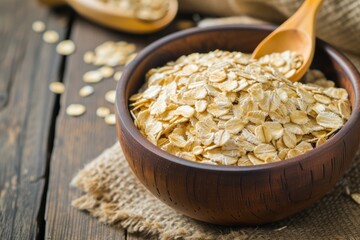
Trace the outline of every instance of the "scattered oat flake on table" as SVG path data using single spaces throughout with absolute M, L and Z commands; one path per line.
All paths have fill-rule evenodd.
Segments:
M 87 83 L 97 83 L 103 80 L 103 76 L 101 72 L 97 70 L 93 70 L 86 72 L 83 76 L 83 81 Z
M 113 76 L 115 81 L 119 81 L 122 75 L 122 71 L 119 71 L 115 72 L 114 76 Z
M 59 82 L 53 82 L 49 84 L 49 88 L 51 92 L 58 94 L 60 94 L 64 93 L 65 88 L 63 83 Z
M 130 63 L 136 58 L 137 54 L 138 53 L 134 53 L 130 55 L 129 55 L 125 63 L 125 65 L 128 65 Z
M 95 59 L 95 55 L 94 52 L 90 51 L 89 51 L 85 52 L 85 53 L 83 57 L 83 61 L 88 64 L 89 64 L 93 63 Z
M 99 107 L 98 109 L 97 107 L 96 114 L 97 116 L 101 118 L 104 118 L 110 114 L 110 109 L 106 107 Z
M 350 195 L 353 200 L 358 204 L 360 205 L 360 193 L 353 193 Z
M 84 97 L 86 97 L 92 95 L 94 92 L 94 88 L 92 86 L 86 85 L 87 86 L 83 86 L 79 91 L 79 96 Z
M 52 44 L 58 42 L 59 38 L 59 34 L 55 31 L 51 30 L 47 30 L 49 31 L 44 32 L 43 37 L 44 42 Z
M 40 21 L 35 21 L 34 23 L 33 21 L 32 27 L 33 31 L 39 33 L 44 32 L 46 28 L 46 26 L 44 22 Z
M 114 74 L 114 69 L 108 66 L 104 66 L 98 69 L 99 72 L 100 70 L 100 72 L 104 78 L 109 78 L 113 76 Z
M 66 111 L 67 115 L 72 116 L 79 116 L 83 115 L 86 111 L 86 110 L 85 106 L 84 106 L 80 104 L 70 104 L 66 109 Z
M 74 42 L 70 40 L 64 40 L 59 43 L 58 44 L 56 48 L 57 53 L 61 55 L 65 55 L 66 56 L 71 54 L 74 53 L 76 47 L 75 46 Z
M 108 91 L 105 95 L 105 100 L 113 104 L 115 103 L 116 96 L 116 92 L 115 90 L 112 90 Z
M 116 42 L 108 41 L 101 44 L 95 48 L 94 53 L 94 58 L 91 62 L 93 65 L 98 66 L 104 65 L 108 66 L 113 67 L 120 65 L 124 65 L 129 61 L 135 56 L 134 54 L 136 50 L 136 46 L 133 44 L 122 41 Z
M 105 117 L 105 123 L 109 125 L 115 125 L 116 123 L 116 119 L 115 114 L 110 114 L 106 116 Z

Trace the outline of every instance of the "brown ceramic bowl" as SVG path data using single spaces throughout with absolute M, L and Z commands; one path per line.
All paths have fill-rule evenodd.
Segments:
M 155 42 L 142 51 L 134 61 L 124 72 L 117 88 L 116 108 L 117 114 L 117 134 L 126 158 L 134 173 L 146 188 L 163 202 L 182 213 L 195 219 L 211 223 L 226 225 L 251 224 L 261 224 L 275 221 L 285 218 L 302 210 L 321 198 L 330 190 L 349 167 L 359 146 L 360 138 L 360 76 L 352 63 L 335 49 L 322 41 L 318 40 L 315 56 L 312 67 L 323 71 L 328 78 L 334 80 L 337 85 L 347 89 L 351 100 L 353 112 L 350 118 L 343 128 L 325 144 L 307 153 L 291 159 L 279 162 L 263 165 L 244 167 L 206 165 L 182 159 L 166 152 L 152 144 L 137 130 L 130 115 L 128 105 L 128 98 L 137 91 L 144 82 L 145 73 L 151 68 L 161 66 L 170 60 L 174 60 L 182 55 L 194 52 L 206 52 L 217 49 L 250 52 L 274 29 L 269 26 L 237 26 L 199 28 L 176 33 Z

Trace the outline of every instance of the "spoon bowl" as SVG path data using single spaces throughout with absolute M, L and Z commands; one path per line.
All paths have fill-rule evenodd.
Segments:
M 296 13 L 280 26 L 260 43 L 254 51 L 251 58 L 257 59 L 265 55 L 277 52 L 283 52 L 289 50 L 302 55 L 303 59 L 303 63 L 301 66 L 290 79 L 293 82 L 300 80 L 309 68 L 313 59 L 315 47 L 315 40 L 316 18 L 318 12 L 323 1 L 324 0 L 306 0 Z

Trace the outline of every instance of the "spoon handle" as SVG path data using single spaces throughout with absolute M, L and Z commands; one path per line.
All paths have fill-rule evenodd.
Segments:
M 295 28 L 304 32 L 311 34 L 315 37 L 316 23 L 316 18 L 321 6 L 323 2 L 323 0 L 305 0 L 305 1 L 301 6 L 295 13 L 295 14 L 288 19 L 282 26 L 283 28 L 281 29 L 293 29 Z

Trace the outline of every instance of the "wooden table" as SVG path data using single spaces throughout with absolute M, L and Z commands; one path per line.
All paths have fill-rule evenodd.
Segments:
M 84 52 L 91 50 L 106 40 L 123 40 L 135 43 L 141 48 L 158 38 L 176 30 L 175 24 L 156 34 L 141 36 L 120 33 L 96 25 L 80 17 L 69 8 L 51 10 L 40 6 L 33 0 L 0 0 L 0 239 L 133 239 L 137 237 L 123 231 L 117 230 L 99 223 L 88 214 L 71 207 L 71 201 L 81 194 L 78 190 L 70 187 L 69 184 L 74 175 L 87 163 L 116 141 L 115 127 L 106 125 L 102 119 L 95 116 L 95 109 L 100 106 L 113 107 L 103 99 L 107 91 L 115 88 L 116 81 L 109 79 L 95 85 L 95 94 L 84 99 L 78 96 L 78 91 L 83 84 L 81 75 L 95 67 L 85 64 L 82 59 Z M 41 34 L 32 31 L 31 25 L 34 20 L 44 21 L 49 29 L 56 30 L 60 35 L 60 39 L 72 39 L 77 45 L 76 53 L 68 57 L 63 57 L 57 54 L 54 45 L 43 43 Z M 63 110 L 71 103 L 82 103 L 88 108 L 86 114 L 78 118 L 68 117 Z M 49 91 L 48 86 L 53 80 L 65 83 L 66 89 L 64 95 L 56 95 Z

